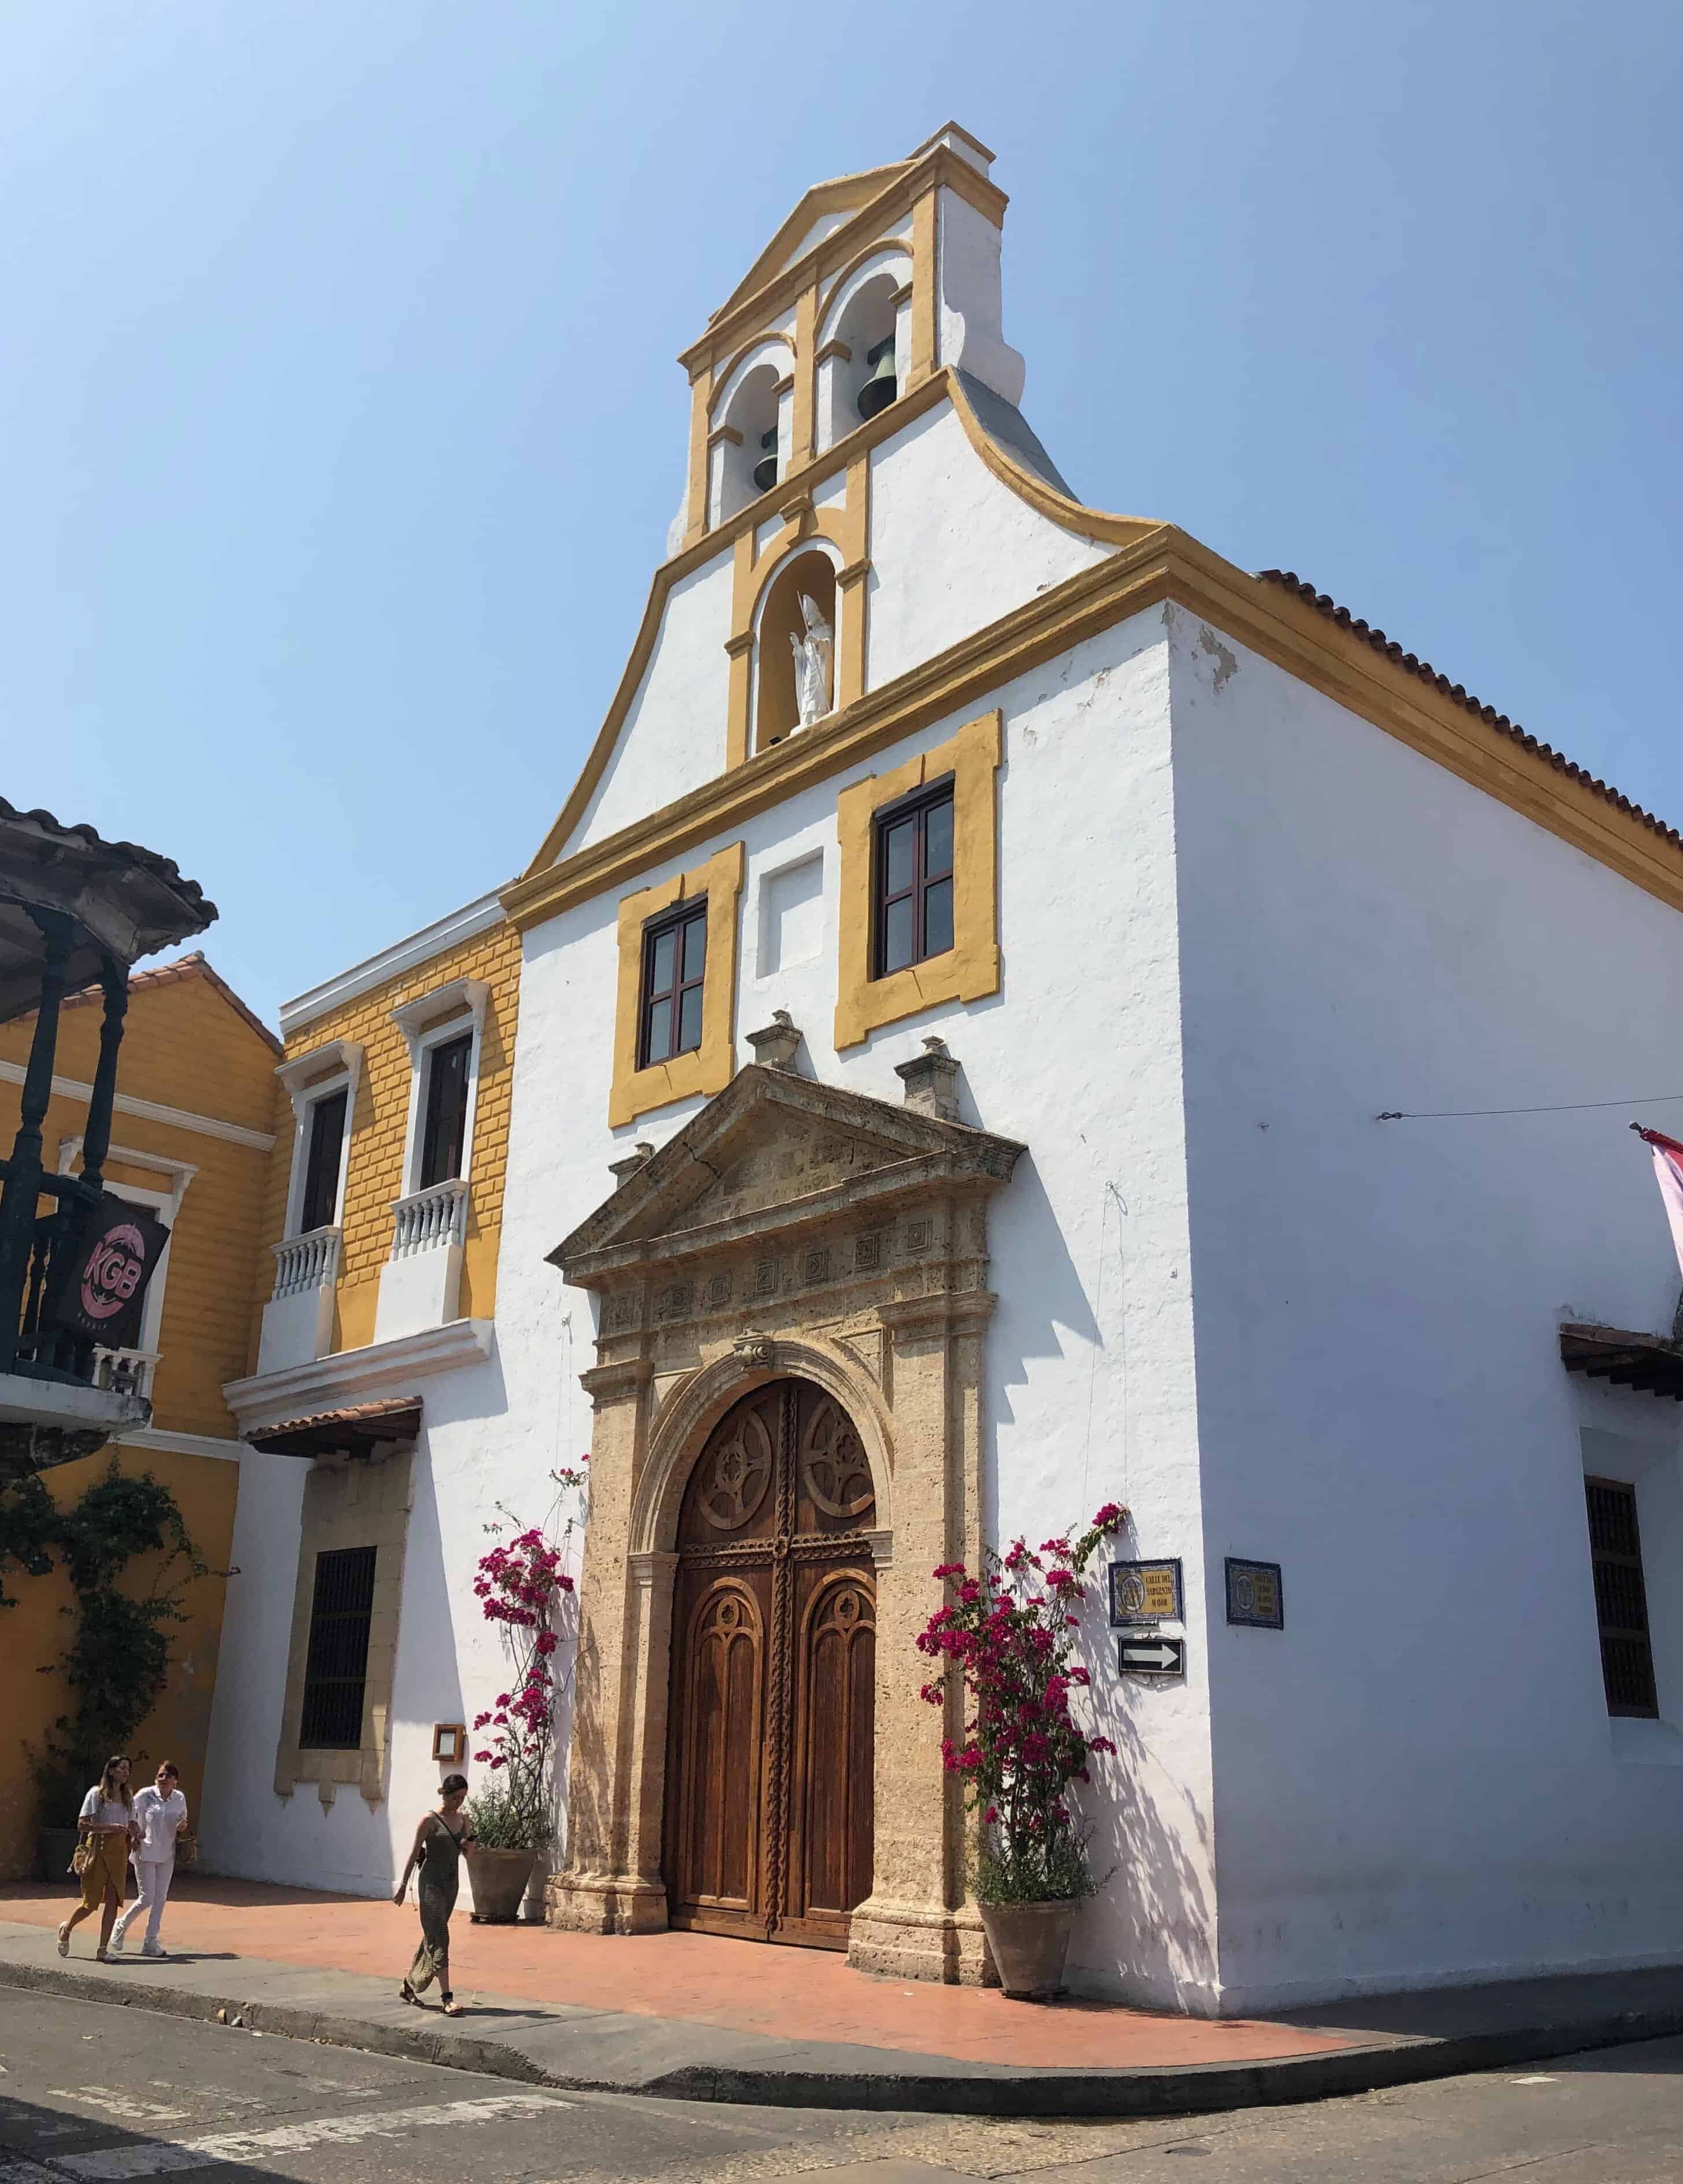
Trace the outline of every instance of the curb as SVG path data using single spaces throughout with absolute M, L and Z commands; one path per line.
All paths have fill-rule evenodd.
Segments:
M 751 2105 L 1013 2117 L 1140 2117 L 1206 2114 L 1342 2097 L 1683 2033 L 1683 2005 L 1640 2009 L 1541 2025 L 1389 2042 L 1263 2061 L 1112 2071 L 989 2069 L 868 2072 L 687 2064 L 645 2081 L 632 2081 L 545 2070 L 508 2044 L 451 2031 L 423 2031 L 268 2003 L 175 1990 L 125 1979 L 121 1992 L 70 1972 L 0 1962 L 0 1986 L 214 2023 L 220 2010 L 242 2019 L 244 2029 L 407 2059 L 560 2090 Z

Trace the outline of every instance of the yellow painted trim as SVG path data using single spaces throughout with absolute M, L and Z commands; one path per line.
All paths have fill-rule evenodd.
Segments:
M 750 627 L 736 627 L 736 605 L 751 589 L 754 563 L 755 532 L 750 530 L 738 533 L 733 548 L 733 631 L 725 645 L 729 658 L 726 762 L 727 769 L 739 766 L 748 755 L 752 672 L 752 633 Z
M 616 739 L 652 655 L 666 597 L 679 581 L 720 556 L 745 534 L 750 538 L 795 493 L 822 486 L 842 463 L 855 461 L 937 404 L 948 391 L 945 373 L 913 393 L 906 393 L 799 471 L 794 472 L 714 529 L 705 530 L 654 573 L 636 638 L 606 716 L 572 789 L 523 877 L 529 878 L 553 866 L 582 816 L 611 757 Z
M 840 856 L 838 983 L 833 1041 L 839 1050 L 860 1043 L 874 1029 L 944 1002 L 973 1000 L 998 992 L 1001 972 L 997 925 L 996 772 L 1002 757 L 1001 715 L 996 709 L 970 722 L 945 743 L 880 776 L 871 776 L 842 791 L 837 800 L 837 823 Z M 954 783 L 954 947 L 942 955 L 880 978 L 871 977 L 872 833 L 875 814 L 886 805 L 950 773 Z
M 777 329 L 763 329 L 739 346 L 724 365 L 713 373 L 708 399 L 709 415 L 738 367 L 754 349 L 771 342 L 779 343 L 794 352 L 795 345 L 793 337 Z
M 895 252 L 912 265 L 914 245 L 892 235 L 880 237 L 860 248 L 840 269 L 828 284 L 816 314 L 816 324 L 822 326 L 828 318 L 841 288 L 856 270 L 873 257 Z M 822 355 L 829 353 L 840 344 L 827 343 Z M 897 296 L 904 292 L 904 288 L 896 291 Z
M 937 196 L 933 191 L 917 199 L 913 213 L 913 291 L 911 304 L 911 350 L 908 375 L 908 392 L 932 376 L 937 366 Z
M 890 170 L 885 186 L 813 249 L 753 289 L 741 288 L 711 321 L 705 332 L 680 354 L 679 360 L 688 370 L 709 368 L 715 359 L 733 350 L 792 306 L 801 288 L 816 281 L 822 286 L 863 244 L 898 225 L 919 198 L 946 186 L 1000 226 L 1009 202 L 1006 193 L 945 145 L 938 145 L 917 161 Z
M 691 871 L 625 897 L 618 905 L 618 968 L 613 1077 L 609 1108 L 609 1125 L 615 1128 L 678 1099 L 722 1091 L 734 1075 L 734 1017 L 739 898 L 744 873 L 745 846 L 738 840 Z M 703 1034 L 699 1049 L 639 1070 L 637 1057 L 644 929 L 649 919 L 673 905 L 699 896 L 707 899 L 707 954 L 703 993 Z
M 811 456 L 815 436 L 816 291 L 811 286 L 802 291 L 797 304 L 797 320 L 794 347 L 796 360 L 793 408 L 790 460 L 792 466 L 803 467 Z
M 602 893 L 886 749 L 920 727 L 989 697 L 1006 682 L 1139 612 L 1171 599 L 1280 667 L 1599 861 L 1668 905 L 1683 911 L 1683 848 L 1562 771 L 1552 759 L 1487 726 L 1462 705 L 1285 591 L 1239 570 L 1173 526 L 1139 523 L 1131 543 L 805 730 L 560 863 L 540 863 L 502 893 L 510 919 L 522 930 Z
M 705 535 L 708 508 L 709 460 L 707 441 L 711 411 L 711 384 L 705 372 L 694 378 L 691 387 L 692 412 L 690 424 L 684 540 L 687 544 Z
M 944 371 L 942 376 L 950 390 L 955 409 L 971 445 L 992 474 L 1035 510 L 1064 528 L 1106 543 L 1126 546 L 1157 526 L 1141 519 L 1110 514 L 1073 500 L 1017 461 L 987 432 L 975 412 L 956 372 Z
M 788 493 L 779 510 L 783 526 L 761 551 L 755 553 L 756 532 L 741 533 L 736 543 L 733 566 L 732 627 L 725 646 L 731 657 L 727 731 L 727 766 L 741 765 L 753 748 L 751 649 L 753 627 L 765 590 L 793 549 L 823 538 L 839 549 L 841 569 L 869 568 L 864 559 L 868 527 L 869 463 L 861 456 L 846 463 L 844 500 L 815 509 L 809 488 Z M 854 611 L 844 618 L 837 667 L 836 705 L 844 708 L 862 693 L 864 679 L 864 589 L 856 586 L 848 597 Z
M 818 217 L 834 209 L 855 210 L 869 206 L 896 180 L 910 171 L 914 161 L 909 159 L 819 184 L 806 191 L 712 319 L 717 320 L 752 298 L 781 272 L 791 270 L 785 261 Z

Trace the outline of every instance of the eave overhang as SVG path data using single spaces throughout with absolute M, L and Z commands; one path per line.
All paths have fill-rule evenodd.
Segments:
M 1683 1344 L 1639 1331 L 1619 1329 L 1592 1323 L 1566 1323 L 1558 1328 L 1562 1361 L 1568 1371 L 1658 1396 L 1683 1401 Z
M 343 1407 L 335 1410 L 296 1418 L 247 1432 L 243 1437 L 250 1447 L 264 1452 L 304 1457 L 339 1453 L 367 1457 L 379 1446 L 413 1442 L 419 1434 L 422 1415 L 422 1398 L 414 1396 Z

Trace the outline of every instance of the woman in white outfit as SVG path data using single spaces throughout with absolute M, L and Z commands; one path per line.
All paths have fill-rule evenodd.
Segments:
M 159 1939 L 159 1925 L 173 1875 L 177 1839 L 187 1830 L 187 1806 L 179 1786 L 179 1769 L 167 1759 L 159 1765 L 154 1786 L 143 1788 L 133 1797 L 133 1817 L 141 1834 L 131 1852 L 139 1890 L 136 1899 L 116 1921 L 109 1946 L 114 1951 L 121 1951 L 127 1926 L 142 1910 L 148 1913 L 147 1933 L 140 1953 L 154 1958 L 164 1955 Z

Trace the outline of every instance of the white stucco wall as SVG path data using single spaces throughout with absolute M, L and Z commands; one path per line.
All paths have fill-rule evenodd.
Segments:
M 393 1692 L 387 1797 L 371 1806 L 354 1785 L 338 1786 L 332 1808 L 323 1808 L 315 1786 L 302 1783 L 284 1799 L 274 1791 L 276 1753 L 281 1724 L 306 1460 L 251 1452 L 242 1458 L 231 1578 L 210 1736 L 201 1839 L 210 1870 L 354 1894 L 381 1896 L 393 1888 L 421 1814 L 436 1801 L 440 1768 L 430 1757 L 434 1723 L 471 1722 L 509 1686 L 506 1654 L 471 1591 L 476 1564 L 497 1535 L 571 1513 L 577 1497 L 561 1496 L 547 1474 L 589 1446 L 588 1404 L 576 1379 L 588 1355 L 575 1357 L 575 1335 L 553 1290 L 538 1303 L 543 1324 L 513 1346 L 530 1367 L 541 1355 L 549 1370 L 522 1382 L 519 1403 L 511 1402 L 500 1349 L 487 1363 L 418 1379 L 425 1418 L 415 1454 Z M 570 1728 L 571 1689 L 561 1691 L 561 1750 Z M 568 1564 L 576 1575 L 579 1540 L 568 1543 Z
M 1179 1084 L 1166 647 L 1156 610 L 1001 690 L 1006 760 L 1000 777 L 1002 992 L 991 1000 L 930 1010 L 838 1056 L 832 1044 L 836 957 L 836 794 L 848 782 L 944 739 L 989 699 L 747 824 L 737 1016 L 739 1060 L 753 1058 L 744 1034 L 785 1007 L 805 1034 L 803 1070 L 894 1101 L 904 1095 L 893 1068 L 939 1031 L 961 1061 L 966 1115 L 1031 1147 L 989 1217 L 998 1309 L 989 1334 L 990 1491 L 998 1535 L 1041 1538 L 1116 1497 L 1147 1511 L 1135 1551 L 1184 1556 L 1190 1618 L 1203 1614 Z M 588 1329 L 591 1300 L 563 1292 L 543 1256 L 610 1193 L 608 1163 L 640 1138 L 663 1144 L 703 1103 L 678 1103 L 614 1133 L 606 1128 L 616 972 L 615 900 L 576 907 L 527 935 L 499 1295 L 499 1329 L 512 1411 L 554 1384 L 558 1318 Z M 1127 1801 L 1094 1797 L 1098 1871 L 1115 1871 L 1079 1928 L 1073 1975 L 1085 1987 L 1207 2008 L 1215 1990 L 1211 1790 L 1201 1647 L 1185 1686 L 1150 1691 L 1118 1684 L 1111 1644 L 1096 1621 L 1088 1640 L 1097 1719 L 1123 1750 L 1109 1779 L 1132 1784 Z M 789 961 L 761 972 L 766 885 L 801 899 Z M 692 865 L 720 844 L 707 842 L 676 861 Z M 822 899 L 811 900 L 813 858 L 822 872 Z M 795 887 L 778 879 L 794 865 L 808 867 Z M 638 876 L 648 885 L 677 864 Z
M 659 803 L 672 800 L 721 773 L 725 764 L 729 662 L 724 647 L 730 632 L 733 555 L 723 544 L 717 557 L 676 582 L 666 599 L 658 636 L 609 762 L 562 854 L 571 854 L 618 831 Z
M 1647 1156 L 1624 1127 L 1632 1114 L 1673 1128 L 1683 1106 L 1641 1107 L 1641 1095 L 1683 1089 L 1683 930 L 1676 914 L 1585 855 L 1178 610 L 1170 609 L 1192 1251 L 1212 1683 L 1221 1981 L 1229 2010 L 1436 1980 L 1675 1960 L 1683 1951 L 1683 1602 L 1675 1580 L 1683 1507 L 1677 1407 L 1569 1378 L 1558 1357 L 1561 1318 L 1669 1330 L 1679 1281 Z M 1609 1722 L 1602 1685 L 1581 1476 L 1587 1467 L 1637 1479 L 1663 1709 L 1671 1727 Z M 1284 1563 L 1285 1632 L 1228 1628 L 1215 1588 L 1227 1553 Z M 1377 1112 L 1535 1106 L 1633 1097 L 1630 1110 L 1379 1123 Z
M 1115 549 L 1053 524 L 994 476 L 971 444 L 950 403 L 943 401 L 874 450 L 871 458 L 872 493 L 867 686 L 874 688 L 1006 614 L 1045 589 L 1107 557 Z

